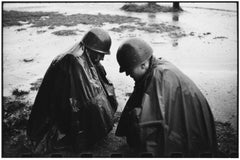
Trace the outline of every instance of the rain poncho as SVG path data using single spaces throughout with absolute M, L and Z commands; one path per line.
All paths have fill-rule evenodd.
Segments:
M 113 86 L 107 79 L 105 70 L 101 64 L 93 65 L 88 55 L 84 53 L 79 55 L 80 45 L 76 44 L 75 46 L 65 53 L 58 56 L 53 60 L 44 77 L 33 106 L 28 123 L 27 132 L 30 139 L 35 145 L 34 152 L 41 153 L 51 150 L 56 146 L 64 139 L 77 150 L 83 148 L 81 147 L 90 145 L 107 135 L 113 126 L 113 116 L 117 108 L 117 103 Z
M 152 57 L 150 61 L 150 67 L 142 79 L 136 82 L 135 85 L 134 90 L 127 103 L 124 109 L 119 122 L 116 133 L 117 136 L 126 136 L 128 144 L 132 147 L 136 148 L 142 152 L 147 152 L 157 157 L 169 157 L 174 154 L 178 154 L 187 157 L 198 157 L 207 153 L 210 155 L 215 153 L 217 147 L 215 127 L 213 116 L 208 103 L 204 96 L 197 87 L 191 80 L 172 64 L 162 59 L 157 59 Z

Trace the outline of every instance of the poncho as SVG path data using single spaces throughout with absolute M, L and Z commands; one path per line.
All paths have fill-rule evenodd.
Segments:
M 58 56 L 53 60 L 44 77 L 34 102 L 28 123 L 27 130 L 27 134 L 30 139 L 35 145 L 34 153 L 42 153 L 51 150 L 63 139 L 76 150 L 80 149 L 84 146 L 93 144 L 100 139 L 106 136 L 113 127 L 113 116 L 117 108 L 117 102 L 113 86 L 106 77 L 106 72 L 101 64 L 93 65 L 89 57 L 86 53 L 79 55 L 80 45 L 76 44 L 67 52 Z
M 127 103 L 124 109 L 119 122 L 116 133 L 117 136 L 126 136 L 128 144 L 132 147 L 138 149 L 142 152 L 147 152 L 157 157 L 169 157 L 174 154 L 178 154 L 187 157 L 199 157 L 204 154 L 214 155 L 217 147 L 214 119 L 207 100 L 192 80 L 191 80 L 177 68 L 169 62 L 165 60 L 152 57 L 150 63 L 150 67 L 141 80 L 135 82 L 134 90 Z

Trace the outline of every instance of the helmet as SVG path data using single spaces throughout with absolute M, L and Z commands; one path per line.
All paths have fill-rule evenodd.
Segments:
M 120 68 L 119 72 L 130 71 L 128 70 L 132 69 L 143 62 L 148 59 L 152 56 L 153 52 L 152 48 L 144 41 L 138 38 L 133 38 L 126 41 L 122 44 L 120 46 L 118 49 L 117 54 L 117 60 L 120 66 Z
M 105 31 L 99 28 L 94 28 L 92 29 L 86 33 L 82 39 L 82 43 L 86 46 L 85 47 L 97 52 L 105 54 L 110 54 L 111 39 L 108 33 Z

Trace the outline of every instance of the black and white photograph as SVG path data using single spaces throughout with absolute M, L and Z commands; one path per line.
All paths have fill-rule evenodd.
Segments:
M 239 158 L 239 110 L 238 106 L 239 102 L 239 5 L 238 1 L 104 1 L 1 1 L 2 6 L 1 79 L 2 97 L 1 158 L 51 158 L 55 157 L 84 158 Z

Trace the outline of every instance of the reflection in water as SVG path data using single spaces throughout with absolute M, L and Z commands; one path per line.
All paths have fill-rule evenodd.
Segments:
M 156 17 L 155 13 L 150 13 L 149 12 L 148 17 L 151 18 L 155 19 Z
M 173 12 L 172 15 L 172 20 L 176 25 L 179 20 L 179 12 Z M 177 47 L 178 45 L 178 37 L 172 37 L 172 45 L 173 47 Z
M 172 19 L 174 21 L 179 21 L 179 13 L 177 12 L 173 12 Z
M 156 14 L 154 13 L 149 13 L 148 15 L 148 19 L 149 23 L 156 23 Z
M 148 24 L 157 24 L 158 26 L 159 20 L 158 22 L 159 18 L 157 18 L 157 14 L 155 13 L 149 13 L 147 14 L 148 20 Z M 175 36 L 175 34 L 170 34 L 169 32 L 169 37 L 171 38 L 171 42 L 170 42 L 173 48 L 174 47 L 178 47 L 179 43 L 178 42 L 179 36 L 176 35 L 178 35 L 177 32 Z M 172 15 L 172 23 L 174 26 L 178 26 L 179 16 L 179 12 L 173 12 L 171 13 Z
M 173 47 L 177 47 L 178 45 L 178 38 L 173 38 L 172 41 L 172 45 Z

